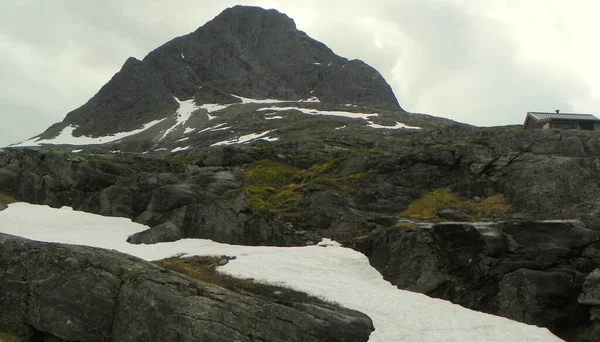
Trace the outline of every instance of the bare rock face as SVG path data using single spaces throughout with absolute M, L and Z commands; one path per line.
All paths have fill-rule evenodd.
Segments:
M 370 319 L 361 313 L 331 305 L 304 303 L 278 303 L 266 298 L 245 293 L 240 294 L 169 271 L 155 265 L 118 252 L 87 247 L 36 242 L 0 233 L 0 331 L 61 341 L 257 341 L 367 341 L 373 328 Z
M 354 247 L 368 256 L 372 265 L 388 280 L 400 288 L 425 293 L 431 296 L 445 299 L 472 309 L 502 316 L 530 324 L 548 327 L 552 332 L 569 341 L 585 341 L 586 332 L 597 322 L 599 295 L 600 272 L 596 271 L 587 276 L 591 271 L 600 266 L 600 234 L 577 221 L 507 221 L 484 224 L 458 223 L 443 223 L 416 230 L 396 228 L 378 231 L 370 236 L 355 240 Z M 593 305 L 591 313 L 588 305 Z

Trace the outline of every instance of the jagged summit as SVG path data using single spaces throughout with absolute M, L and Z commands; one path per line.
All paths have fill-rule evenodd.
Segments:
M 224 141 L 237 141 L 244 135 L 275 131 L 283 132 L 281 125 L 288 125 L 289 121 L 257 122 L 258 118 L 282 110 L 269 105 L 286 102 L 286 119 L 294 114 L 327 115 L 357 119 L 361 127 L 382 128 L 424 127 L 422 120 L 443 125 L 448 124 L 440 119 L 411 116 L 401 108 L 391 88 L 378 71 L 360 60 L 348 60 L 337 55 L 324 44 L 313 39 L 298 29 L 291 18 L 275 10 L 266 10 L 258 7 L 237 6 L 227 9 L 194 32 L 174 39 L 154 50 L 141 60 L 130 57 L 116 74 L 87 103 L 67 114 L 63 122 L 53 125 L 42 134 L 26 142 L 22 146 L 46 144 L 54 145 L 67 144 L 73 145 L 104 144 L 135 135 L 137 141 L 144 141 L 143 151 L 174 148 L 162 144 L 188 138 L 197 146 L 205 146 Z M 188 136 L 194 132 L 203 132 L 215 125 L 232 129 L 211 140 Z M 338 120 L 334 123 L 305 126 L 308 130 L 326 128 L 332 132 L 334 128 L 347 127 L 350 122 Z M 246 105 L 250 103 L 263 103 L 263 108 Z M 250 127 L 255 131 L 245 131 Z

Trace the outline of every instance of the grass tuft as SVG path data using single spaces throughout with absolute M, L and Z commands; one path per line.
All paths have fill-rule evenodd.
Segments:
M 2 201 L 8 204 L 14 203 L 19 201 L 17 198 L 12 195 L 8 193 L 0 192 L 0 201 Z
M 0 332 L 0 342 L 19 342 L 24 341 L 26 340 L 22 337 L 16 334 L 10 333 L 6 333 Z
M 255 294 L 285 302 L 312 303 L 328 303 L 322 299 L 284 287 L 257 282 L 252 279 L 242 279 L 218 272 L 217 269 L 223 257 L 213 256 L 197 256 L 186 258 L 170 258 L 154 262 L 164 268 L 180 273 L 207 283 L 213 284 L 233 291 L 240 292 L 246 291 Z
M 398 215 L 404 217 L 420 220 L 426 220 L 437 219 L 437 213 L 443 209 L 454 209 L 463 212 L 467 218 L 473 221 L 479 218 L 501 215 L 506 214 L 510 209 L 510 205 L 503 195 L 500 194 L 487 197 L 478 204 L 467 199 L 462 198 L 451 191 L 449 187 L 434 190 L 427 193 L 421 198 L 412 202 L 406 210 Z

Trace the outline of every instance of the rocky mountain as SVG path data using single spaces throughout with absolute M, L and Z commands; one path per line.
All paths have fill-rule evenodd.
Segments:
M 102 145 L 117 141 L 112 150 L 135 152 L 169 151 L 257 138 L 286 140 L 289 131 L 306 134 L 310 131 L 325 130 L 331 134 L 335 128 L 352 126 L 370 131 L 387 128 L 424 127 L 448 125 L 450 121 L 405 112 L 400 106 L 390 87 L 376 70 L 359 60 L 348 60 L 335 54 L 326 46 L 298 30 L 292 19 L 277 11 L 251 7 L 238 6 L 228 9 L 194 32 L 174 39 L 151 52 L 141 61 L 131 57 L 106 85 L 84 105 L 68 114 L 62 122 L 54 125 L 40 135 L 20 145 Z M 302 123 L 310 116 L 319 116 L 318 122 Z
M 466 307 L 545 327 L 568 341 L 596 341 L 599 329 L 597 289 L 600 263 L 600 219 L 600 136 L 595 132 L 546 130 L 525 131 L 518 127 L 479 128 L 403 110 L 381 75 L 362 61 L 348 61 L 296 29 L 292 20 L 278 11 L 239 6 L 227 10 L 196 31 L 166 43 L 140 61 L 132 58 L 92 99 L 39 136 L 14 147 L 0 150 L 0 203 L 19 200 L 58 207 L 63 206 L 103 215 L 127 217 L 152 228 L 130 237 L 130 243 L 153 243 L 188 238 L 205 238 L 233 244 L 293 246 L 312 244 L 327 236 L 364 253 L 385 278 L 398 287 L 453 301 Z

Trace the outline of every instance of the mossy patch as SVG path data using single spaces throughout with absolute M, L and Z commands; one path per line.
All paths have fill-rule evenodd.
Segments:
M 323 184 L 334 188 L 344 195 L 351 195 L 355 193 L 360 189 L 362 182 L 366 175 L 364 172 L 351 175 L 347 177 L 320 177 L 316 178 L 311 182 L 318 184 Z
M 396 223 L 398 224 L 394 225 L 394 228 L 402 229 L 417 230 L 418 228 L 418 226 L 414 223 L 406 222 L 402 222 L 400 223 Z
M 511 209 L 510 205 L 502 194 L 490 196 L 478 203 L 463 198 L 452 192 L 449 187 L 444 187 L 428 192 L 421 198 L 412 202 L 406 210 L 398 215 L 404 217 L 421 220 L 428 220 L 437 219 L 437 213 L 443 209 L 454 209 L 463 212 L 468 219 L 473 220 L 486 217 L 504 215 Z
M 171 258 L 154 262 L 164 268 L 180 273 L 207 283 L 213 284 L 233 291 L 243 292 L 245 291 L 266 297 L 290 302 L 309 303 L 326 303 L 324 300 L 307 294 L 284 287 L 257 282 L 252 279 L 243 279 L 224 274 L 217 271 L 218 266 L 223 257 L 209 256 L 197 256 L 188 258 Z
M 26 341 L 24 340 L 26 339 L 19 335 L 11 333 L 8 333 L 0 332 L 0 342 L 17 342 Z
M 14 203 L 19 201 L 17 198 L 10 194 L 2 192 L 0 192 L 0 201 L 2 201 L 8 204 Z

